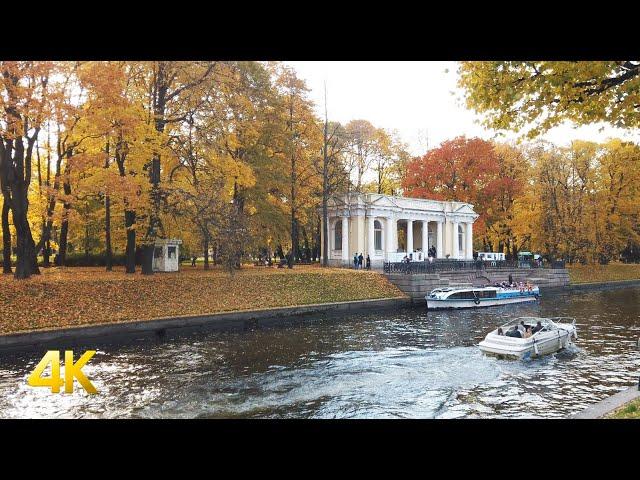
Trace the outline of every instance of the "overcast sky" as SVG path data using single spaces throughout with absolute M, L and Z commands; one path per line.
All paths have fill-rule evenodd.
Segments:
M 486 129 L 475 122 L 480 117 L 466 108 L 461 100 L 462 92 L 456 87 L 457 75 L 457 62 L 298 62 L 290 61 L 285 63 L 293 67 L 311 89 L 310 96 L 315 103 L 319 114 L 324 115 L 323 85 L 326 80 L 329 119 L 345 123 L 354 119 L 366 119 L 377 127 L 398 131 L 400 138 L 408 144 L 411 153 L 415 155 L 423 154 L 428 148 L 432 148 L 444 140 L 453 138 L 459 135 L 476 136 L 486 139 L 493 138 L 496 132 Z M 610 136 L 638 141 L 638 134 L 600 124 L 584 126 L 576 128 L 570 123 L 550 130 L 543 138 L 559 145 L 567 145 L 573 139 L 603 141 Z M 511 133 L 504 138 L 517 138 L 517 134 Z

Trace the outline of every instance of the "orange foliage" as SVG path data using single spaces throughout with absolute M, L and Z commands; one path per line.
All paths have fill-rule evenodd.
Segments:
M 401 292 L 378 273 L 340 269 L 300 268 L 293 269 L 245 268 L 232 277 L 217 269 L 206 271 L 201 268 L 184 267 L 181 272 L 157 274 L 152 276 L 126 275 L 123 268 L 117 268 L 112 272 L 106 272 L 101 268 L 68 267 L 44 269 L 42 274 L 21 282 L 14 281 L 10 275 L 0 276 L 0 333 L 57 328 L 94 324 L 119 322 L 188 315 L 201 315 L 227 311 L 268 308 L 331 302 L 404 296 Z

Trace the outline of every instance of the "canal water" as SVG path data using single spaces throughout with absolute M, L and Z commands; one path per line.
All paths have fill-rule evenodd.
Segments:
M 0 355 L 0 418 L 95 418 L 213 418 L 521 418 L 566 417 L 637 382 L 640 374 L 640 352 L 636 346 L 640 333 L 640 287 L 604 291 L 548 293 L 537 304 L 464 311 L 428 312 L 424 308 L 291 320 L 279 325 L 243 331 L 221 331 L 188 334 L 162 341 L 142 340 L 120 345 L 96 345 L 97 354 L 83 370 L 100 392 L 90 396 L 80 389 L 71 394 L 51 394 L 48 389 L 28 387 L 25 379 L 45 351 Z M 508 361 L 484 356 L 476 346 L 488 331 L 513 317 L 526 315 L 543 316 L 568 316 L 576 318 L 579 337 L 571 348 L 543 358 L 526 361 Z

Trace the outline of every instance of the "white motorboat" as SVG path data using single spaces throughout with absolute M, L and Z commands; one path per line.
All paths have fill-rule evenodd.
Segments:
M 539 286 L 531 286 L 524 288 L 506 288 L 494 286 L 478 287 L 470 287 L 451 287 L 437 288 L 431 291 L 425 298 L 428 309 L 444 309 L 475 308 L 536 301 L 540 297 Z
M 572 337 L 577 339 L 577 332 L 574 319 L 563 317 L 542 318 L 538 317 L 518 317 L 490 332 L 478 346 L 484 353 L 518 359 L 526 359 L 554 353 L 570 345 Z M 530 338 L 523 338 L 527 326 L 537 330 Z M 522 337 L 512 336 L 515 329 L 519 331 Z M 573 321 L 570 323 L 560 323 L 563 319 Z

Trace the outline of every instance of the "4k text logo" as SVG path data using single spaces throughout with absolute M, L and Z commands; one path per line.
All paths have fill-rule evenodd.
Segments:
M 52 393 L 59 393 L 63 384 L 65 393 L 73 393 L 74 378 L 77 379 L 81 386 L 90 394 L 96 394 L 97 390 L 82 371 L 82 367 L 89 361 L 97 351 L 91 350 L 86 351 L 74 364 L 73 359 L 73 351 L 65 350 L 64 369 L 64 381 L 60 375 L 60 351 L 48 351 L 37 365 L 27 380 L 28 385 L 35 387 L 50 387 Z M 51 377 L 46 377 L 41 376 L 49 363 L 51 366 Z

